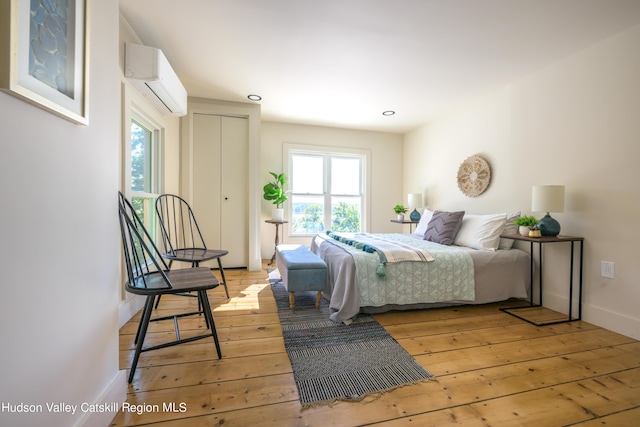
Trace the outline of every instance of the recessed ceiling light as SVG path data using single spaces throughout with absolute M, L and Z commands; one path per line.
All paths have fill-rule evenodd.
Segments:
M 251 95 L 248 95 L 248 99 L 252 100 L 253 101 L 259 101 L 263 98 L 261 96 L 253 94 L 249 94 Z
M 382 115 L 387 116 L 391 116 L 395 114 L 395 111 L 389 110 L 382 112 Z

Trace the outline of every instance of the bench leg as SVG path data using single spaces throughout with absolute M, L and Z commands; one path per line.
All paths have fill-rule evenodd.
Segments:
M 293 291 L 290 291 L 289 294 L 290 309 L 294 310 L 295 306 L 295 295 Z M 316 308 L 319 308 L 321 303 L 322 297 L 322 291 L 317 291 L 316 298 L 316 305 L 315 303 Z
M 292 309 L 292 311 L 295 307 L 295 296 L 293 291 L 291 291 L 289 295 L 290 309 Z

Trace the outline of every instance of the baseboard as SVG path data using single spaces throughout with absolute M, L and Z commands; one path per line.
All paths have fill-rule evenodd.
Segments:
M 120 328 L 132 318 L 144 305 L 145 298 L 141 296 L 127 294 L 129 295 L 127 299 L 121 302 L 119 309 L 119 318 L 118 327 Z
M 592 324 L 635 339 L 640 341 L 640 319 L 631 317 L 596 306 L 587 304 L 582 304 L 582 320 Z M 544 306 L 556 311 L 566 314 L 568 313 L 568 297 L 562 296 L 546 292 L 543 300 Z M 577 317 L 577 299 L 574 300 L 572 316 Z
M 583 305 L 583 320 L 593 324 L 640 341 L 640 319 L 634 318 L 607 310 L 599 307 Z
M 127 370 L 119 370 L 111 382 L 95 402 L 89 402 L 83 411 L 82 416 L 76 424 L 77 427 L 103 427 L 109 425 L 117 414 L 123 403 L 126 399 L 127 391 Z

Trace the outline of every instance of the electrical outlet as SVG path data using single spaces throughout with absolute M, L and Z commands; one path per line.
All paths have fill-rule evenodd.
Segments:
M 614 262 L 605 261 L 601 261 L 601 276 L 607 278 L 614 278 Z

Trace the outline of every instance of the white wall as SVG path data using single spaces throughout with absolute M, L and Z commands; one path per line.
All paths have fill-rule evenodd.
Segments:
M 73 426 L 88 420 L 87 425 L 106 425 L 114 414 L 54 414 L 47 411 L 47 402 L 66 402 L 70 404 L 121 401 L 125 399 L 125 379 L 119 372 L 117 311 L 119 300 L 119 234 L 116 203 L 120 136 L 120 97 L 118 59 L 118 2 L 114 0 L 91 1 L 90 36 L 90 120 L 88 126 L 76 125 L 5 93 L 0 93 L 0 198 L 2 205 L 0 212 L 0 268 L 2 272 L 0 306 L 2 354 L 0 366 L 0 403 L 43 405 L 43 412 L 29 414 L 0 411 L 0 426 L 46 425 L 51 426 Z
M 635 216 L 640 209 L 640 167 L 640 39 L 640 25 L 495 92 L 479 97 L 405 136 L 405 188 L 419 182 L 423 187 L 409 191 L 423 191 L 429 208 L 462 209 L 475 213 L 514 211 L 531 212 L 531 186 L 539 184 L 564 184 L 566 188 L 565 213 L 552 214 L 562 225 L 562 234 L 585 237 L 583 319 L 640 340 L 640 288 L 638 280 L 640 269 L 637 259 L 640 233 L 635 225 Z M 567 312 L 568 247 L 545 246 L 545 305 Z M 477 153 L 483 155 L 492 167 L 492 181 L 487 191 L 477 198 L 466 198 L 457 188 L 456 175 L 459 164 L 467 157 Z M 600 260 L 615 261 L 615 279 L 600 278 Z
M 402 167 L 403 155 L 403 143 L 401 135 L 386 133 L 268 122 L 262 122 L 261 141 L 261 183 L 260 188 L 270 180 L 269 171 L 279 172 L 286 171 L 287 164 L 283 164 L 283 143 L 290 143 L 315 146 L 320 146 L 366 150 L 370 153 L 371 163 L 370 177 L 371 181 L 370 210 L 368 222 L 370 232 L 401 232 L 401 226 L 389 222 L 396 217 L 392 209 L 395 204 L 401 203 L 406 204 L 407 195 L 403 193 L 402 185 L 403 173 Z M 262 199 L 262 190 L 259 195 L 262 201 L 261 252 L 263 259 L 270 259 L 273 253 L 275 227 L 263 221 L 270 219 L 272 204 Z M 289 228 L 285 225 L 283 238 L 279 243 L 289 243 L 310 244 L 310 238 L 293 238 L 288 235 Z M 285 216 L 289 202 L 285 202 Z

